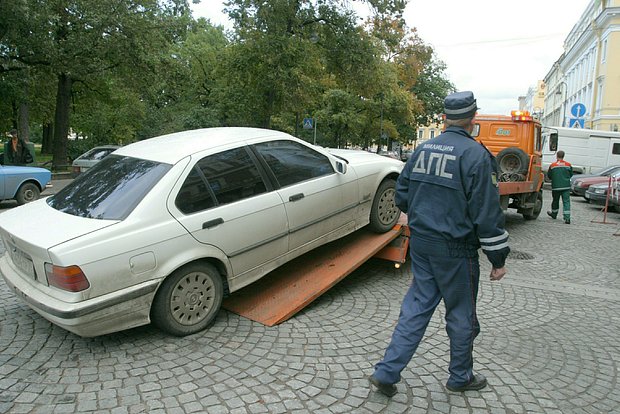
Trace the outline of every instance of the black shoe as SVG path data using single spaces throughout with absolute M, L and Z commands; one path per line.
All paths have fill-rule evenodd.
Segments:
M 484 389 L 487 385 L 487 381 L 484 376 L 480 374 L 476 374 L 472 380 L 467 384 L 460 386 L 454 386 L 446 385 L 447 389 L 454 392 L 459 392 L 479 390 Z
M 553 219 L 556 219 L 556 215 L 554 215 L 551 211 L 547 211 L 547 215 Z
M 373 376 L 370 376 L 369 379 L 370 383 L 376 387 L 378 391 L 387 396 L 387 397 L 391 397 L 395 395 L 397 392 L 396 386 L 393 384 L 383 383 L 378 380 Z
M 570 224 L 570 219 L 564 219 L 564 223 L 566 224 Z

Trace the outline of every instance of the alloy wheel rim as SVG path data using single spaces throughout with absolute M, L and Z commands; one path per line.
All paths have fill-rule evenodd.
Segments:
M 380 198 L 378 205 L 378 215 L 380 220 L 383 224 L 387 224 L 392 222 L 396 215 L 396 209 L 394 200 L 395 198 L 395 190 L 390 188 L 383 193 Z

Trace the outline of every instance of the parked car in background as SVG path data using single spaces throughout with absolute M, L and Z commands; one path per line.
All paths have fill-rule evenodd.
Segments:
M 611 204 L 617 212 L 620 212 L 620 180 L 616 180 L 616 181 L 612 183 L 612 192 L 609 199 Z
M 413 150 L 403 150 L 401 153 L 401 157 L 400 157 L 403 162 L 406 162 L 410 157 L 413 152 Z
M 604 183 L 590 185 L 584 196 L 590 203 L 602 206 L 608 205 L 608 210 L 615 210 L 620 212 L 620 208 L 618 200 L 618 188 L 620 180 L 620 172 L 617 172 L 611 176 L 611 185 L 609 179 Z M 609 197 L 607 196 L 609 191 Z
M 394 203 L 395 181 L 404 164 L 400 161 L 363 151 L 319 148 L 282 132 L 250 128 L 211 128 L 177 133 L 140 141 L 120 148 L 49 198 L 0 214 L 0 235 L 8 253 L 0 258 L 0 271 L 12 291 L 46 319 L 81 336 L 96 336 L 153 322 L 164 331 L 174 335 L 187 335 L 207 328 L 218 312 L 225 292 L 233 292 L 259 279 L 275 268 L 313 249 L 365 227 L 379 233 L 391 230 L 401 215 Z M 21 225 L 21 217 L 28 217 L 29 226 Z
M 591 174 L 574 175 L 571 178 L 571 194 L 580 196 L 584 196 L 589 186 L 595 184 L 604 183 L 609 181 L 609 176 L 615 173 L 620 171 L 620 165 L 616 165 L 614 166 L 610 166 L 600 170 L 598 172 Z
M 400 160 L 400 158 L 399 154 L 395 151 L 390 151 L 380 150 L 378 153 L 379 155 L 395 159 Z
M 51 180 L 51 172 L 43 168 L 24 166 L 12 166 L 0 165 L 0 200 L 4 200 L 15 199 L 19 206 L 36 200 L 40 197 L 40 193 L 48 186 Z
M 104 146 L 98 146 L 91 149 L 78 157 L 73 161 L 72 166 L 72 174 L 74 178 L 91 168 L 107 156 L 113 152 L 121 146 L 114 145 L 106 145 Z

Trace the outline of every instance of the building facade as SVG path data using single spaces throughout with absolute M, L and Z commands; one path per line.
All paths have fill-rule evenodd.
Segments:
M 612 131 L 618 131 L 620 127 L 620 0 L 592 0 L 565 40 L 563 53 L 548 72 L 543 81 L 546 88 L 542 121 L 545 126 L 561 126 Z
M 519 110 L 525 111 L 529 111 L 533 116 L 539 119 L 543 116 L 545 105 L 545 97 L 546 85 L 543 80 L 539 80 L 536 85 L 529 88 L 526 96 L 519 97 Z

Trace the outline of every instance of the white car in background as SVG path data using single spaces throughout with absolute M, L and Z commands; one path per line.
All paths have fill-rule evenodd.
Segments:
M 321 149 L 282 132 L 248 128 L 213 128 L 176 133 L 146 140 L 120 148 L 54 195 L 0 215 L 0 236 L 8 252 L 0 260 L 0 271 L 10 288 L 33 309 L 50 321 L 81 336 L 96 336 L 153 322 L 163 330 L 174 335 L 186 335 L 205 329 L 216 316 L 226 291 L 233 292 L 259 279 L 275 268 L 308 251 L 366 226 L 377 232 L 386 232 L 394 226 L 401 213 L 394 205 L 395 181 L 404 164 L 400 161 L 362 151 Z
M 104 145 L 95 147 L 89 150 L 75 159 L 72 164 L 72 176 L 75 177 L 91 168 L 99 162 L 104 158 L 113 152 L 121 146 L 115 145 Z

